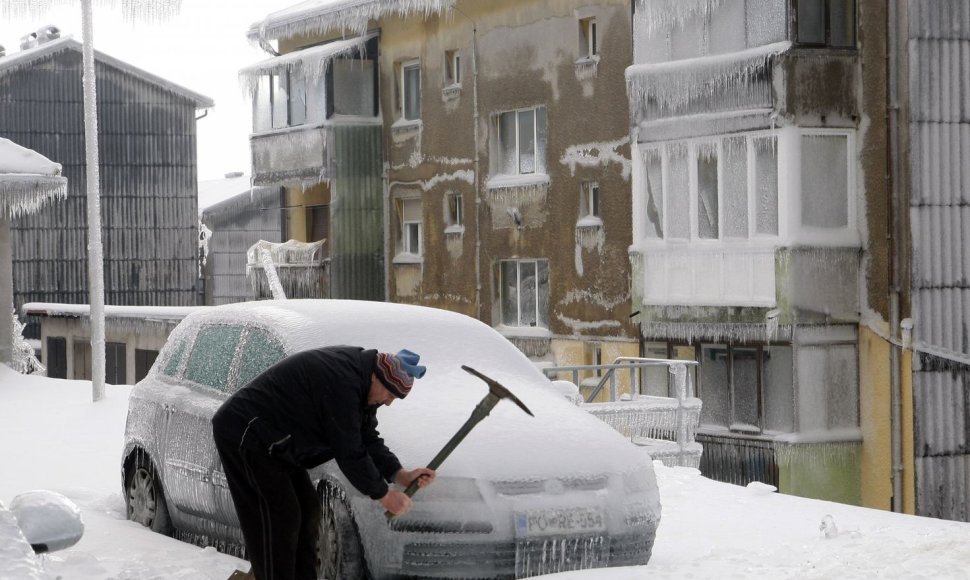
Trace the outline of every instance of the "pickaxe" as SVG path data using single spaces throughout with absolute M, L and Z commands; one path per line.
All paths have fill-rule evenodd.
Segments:
M 429 463 L 427 467 L 435 471 L 477 424 L 483 420 L 502 399 L 507 399 L 513 402 L 529 415 L 535 417 L 528 407 L 505 387 L 493 379 L 468 366 L 462 365 L 461 368 L 467 372 L 485 381 L 489 388 L 489 392 L 476 406 L 464 424 Z M 418 490 L 418 478 L 411 482 L 403 492 L 410 497 Z M 390 519 L 394 515 L 389 511 L 384 514 Z

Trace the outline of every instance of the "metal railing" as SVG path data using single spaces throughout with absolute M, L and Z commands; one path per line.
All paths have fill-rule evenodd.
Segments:
M 701 446 L 695 439 L 700 417 L 701 401 L 694 396 L 693 382 L 688 367 L 698 365 L 696 361 L 689 361 L 632 357 L 619 357 L 612 364 L 545 367 L 542 371 L 553 381 L 566 374 L 579 391 L 585 382 L 582 375 L 591 375 L 598 378 L 589 393 L 581 398 L 579 405 L 608 424 L 638 445 L 646 448 L 652 457 L 670 465 L 698 467 L 702 451 Z M 646 371 L 665 366 L 673 383 L 674 397 L 643 395 Z M 625 384 L 630 390 L 620 394 L 620 381 L 628 376 L 629 380 Z M 597 401 L 607 384 L 609 395 L 608 401 Z M 662 385 L 662 391 L 671 392 L 669 383 Z

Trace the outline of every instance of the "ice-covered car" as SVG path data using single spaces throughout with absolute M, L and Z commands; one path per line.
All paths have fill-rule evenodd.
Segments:
M 15 578 L 19 580 L 53 580 L 52 576 L 45 571 L 35 554 L 45 553 L 67 548 L 74 545 L 81 538 L 84 528 L 80 512 L 76 505 L 64 496 L 53 492 L 37 490 L 20 494 L 11 501 L 9 509 L 0 501 L 0 578 Z
M 473 408 L 488 392 L 486 384 L 460 368 L 463 363 L 502 383 L 533 411 L 534 419 L 510 402 L 501 402 L 442 465 L 436 483 L 415 493 L 412 511 L 388 522 L 379 503 L 356 492 L 332 461 L 311 471 L 323 505 L 319 552 L 319 577 L 513 578 L 565 570 L 646 564 L 661 515 L 657 487 L 650 459 L 607 425 L 566 400 L 520 351 L 491 327 L 469 317 L 444 310 L 398 304 L 332 300 L 291 300 L 254 302 L 215 307 L 190 314 L 173 331 L 149 374 L 131 392 L 122 464 L 129 518 L 162 532 L 201 539 L 220 548 L 242 544 L 236 515 L 211 435 L 210 417 L 228 396 L 285 355 L 318 346 L 345 344 L 393 352 L 405 347 L 419 353 L 428 370 L 406 399 L 379 411 L 380 433 L 405 466 L 425 466 L 468 418 Z

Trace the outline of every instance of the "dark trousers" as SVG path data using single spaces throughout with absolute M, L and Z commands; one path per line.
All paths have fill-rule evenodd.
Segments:
M 240 448 L 239 443 L 221 439 L 217 436 L 215 441 L 240 524 L 252 570 L 257 580 L 316 580 L 316 545 L 321 514 L 319 499 L 306 470 L 292 467 L 264 454 Z

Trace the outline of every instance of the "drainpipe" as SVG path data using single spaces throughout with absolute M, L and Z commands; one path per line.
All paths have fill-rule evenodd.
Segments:
M 472 24 L 472 76 L 473 110 L 474 172 L 475 204 L 475 295 L 476 318 L 482 321 L 482 305 L 481 242 L 480 226 L 481 200 L 479 179 L 480 173 L 479 134 L 479 120 L 480 122 L 478 87 L 478 65 L 477 26 L 476 22 L 455 6 L 455 10 Z
M 890 182 L 891 194 L 889 207 L 890 217 L 890 261 L 890 315 L 891 357 L 890 364 L 891 378 L 891 453 L 892 511 L 901 512 L 903 507 L 902 486 L 902 445 L 901 344 L 899 340 L 901 284 L 900 267 L 900 256 L 902 228 L 901 214 L 905 206 L 902 187 L 900 122 L 899 83 L 900 51 L 898 45 L 900 38 L 899 0 L 890 0 L 888 4 L 888 48 L 887 52 L 889 91 L 888 97 Z

